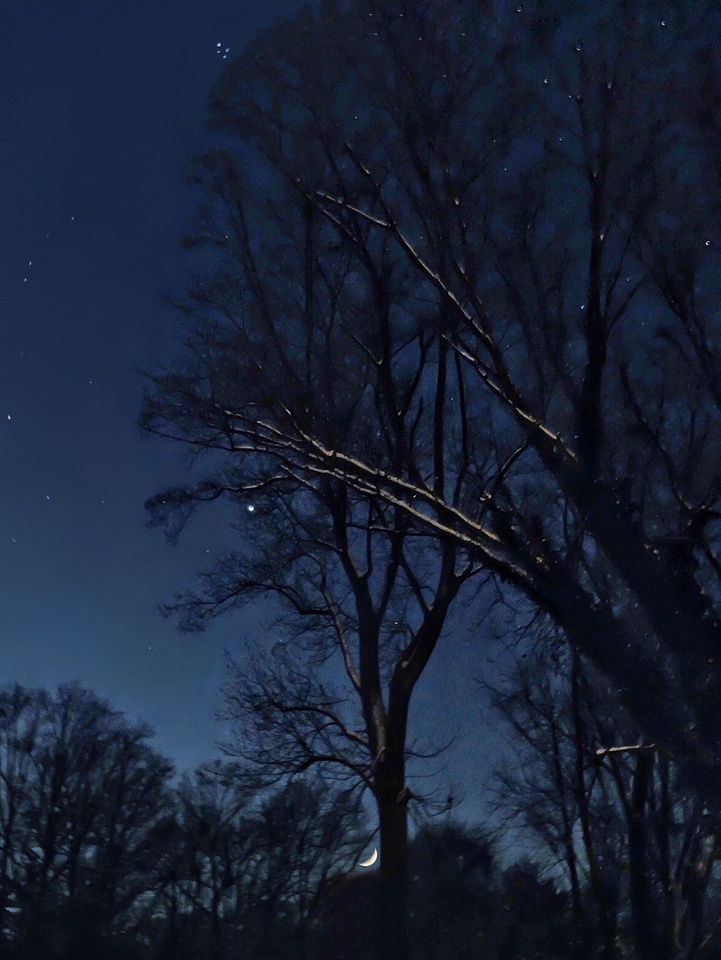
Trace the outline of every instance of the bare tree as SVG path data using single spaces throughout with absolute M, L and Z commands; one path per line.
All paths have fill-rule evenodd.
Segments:
M 613 689 L 572 651 L 547 636 L 534 652 L 519 660 L 508 682 L 493 691 L 494 704 L 514 731 L 519 763 L 498 772 L 497 806 L 518 821 L 535 840 L 544 861 L 560 868 L 570 889 L 579 956 L 589 956 L 597 946 L 603 958 L 616 958 L 620 933 L 632 943 L 637 958 L 674 960 L 696 956 L 702 945 L 710 946 L 719 922 L 704 917 L 715 858 L 717 822 L 682 781 L 678 765 L 654 744 L 644 743 L 641 731 L 619 704 Z
M 26 825 L 31 801 L 31 788 L 33 773 L 32 753 L 35 748 L 42 721 L 42 714 L 37 710 L 36 695 L 17 685 L 4 691 L 0 703 L 0 720 L 3 735 L 0 741 L 2 776 L 2 789 L 0 793 L 0 812 L 2 856 L 2 870 L 0 877 L 2 904 L 2 935 L 5 941 L 17 936 L 16 916 L 24 870 L 23 851 L 27 845 L 28 837 Z
M 359 796 L 317 781 L 292 780 L 265 801 L 252 821 L 254 852 L 258 869 L 251 913 L 265 917 L 270 928 L 274 923 L 282 935 L 295 941 L 297 957 L 315 956 L 323 906 L 327 901 L 332 878 L 342 873 L 368 831 Z
M 407 803 L 414 797 L 406 781 L 406 759 L 421 753 L 407 742 L 408 713 L 412 692 L 447 624 L 448 609 L 459 591 L 479 570 L 477 564 L 456 564 L 456 548 L 412 530 L 401 512 L 379 501 L 361 497 L 338 483 L 290 484 L 278 476 L 251 484 L 230 464 L 213 495 L 228 497 L 238 508 L 237 531 L 252 535 L 238 552 L 223 556 L 203 578 L 201 591 L 180 596 L 167 609 L 180 612 L 182 625 L 193 628 L 255 596 L 270 595 L 279 605 L 272 629 L 279 637 L 270 653 L 231 659 L 223 716 L 230 729 L 222 744 L 227 755 L 241 758 L 238 779 L 261 788 L 320 766 L 328 776 L 371 791 L 377 806 L 380 826 L 381 878 L 388 888 L 381 902 L 387 915 L 380 929 L 387 932 L 387 948 L 395 958 L 407 951 L 406 912 Z M 173 491 L 158 496 L 150 505 L 156 521 L 172 526 L 193 496 L 193 491 Z M 329 678 L 345 675 L 346 687 Z M 247 497 L 252 495 L 252 512 L 247 511 Z
M 528 3 L 498 11 L 492 4 L 338 1 L 264 31 L 224 73 L 211 96 L 212 119 L 223 140 L 202 164 L 207 200 L 195 236 L 218 251 L 184 305 L 189 323 L 183 359 L 156 379 L 143 413 L 144 426 L 204 449 L 231 452 L 244 466 L 245 486 L 278 477 L 301 485 L 335 482 L 391 507 L 468 563 L 479 563 L 554 619 L 578 649 L 625 689 L 627 702 L 648 736 L 671 750 L 708 799 L 718 798 L 718 491 L 719 401 L 716 261 L 718 211 L 718 10 L 706 3 L 663 5 Z M 323 274 L 344 278 L 335 299 L 322 292 Z M 214 496 L 213 484 L 197 488 L 197 500 Z
M 238 447 L 230 429 L 217 433 L 214 410 L 203 401 L 203 410 L 183 401 L 179 408 L 195 418 L 200 446 L 222 452 L 201 482 L 164 491 L 147 502 L 151 520 L 174 541 L 202 502 L 223 500 L 230 505 L 241 547 L 222 556 L 202 578 L 200 589 L 178 595 L 165 612 L 179 614 L 181 626 L 192 630 L 256 597 L 272 597 L 279 612 L 272 626 L 279 636 L 274 657 L 232 662 L 224 715 L 235 731 L 225 744 L 226 753 L 242 757 L 240 775 L 263 785 L 319 765 L 372 791 L 378 811 L 380 838 L 384 951 L 395 957 L 407 956 L 407 804 L 414 796 L 406 780 L 406 759 L 420 753 L 408 744 L 408 716 L 412 693 L 442 635 L 449 632 L 449 610 L 458 595 L 483 569 L 453 544 L 416 527 L 402 509 L 330 476 L 305 476 L 273 458 Z M 208 378 L 209 392 L 223 404 L 243 404 L 243 391 L 269 364 L 276 376 L 292 381 L 297 400 L 332 443 L 349 434 L 352 443 L 402 464 L 409 452 L 431 450 L 436 487 L 444 488 L 450 468 L 458 470 L 457 497 L 472 454 L 465 446 L 466 427 L 457 425 L 444 397 L 449 378 L 462 390 L 461 371 L 441 337 L 422 331 L 412 316 L 400 333 L 392 328 L 393 311 L 404 308 L 406 271 L 381 252 L 378 265 L 367 259 L 375 286 L 365 305 L 372 351 L 360 340 L 354 357 L 347 351 L 355 342 L 346 317 L 357 309 L 353 288 L 357 267 L 353 253 L 334 256 L 334 235 L 306 203 L 268 206 L 274 248 L 273 287 L 285 290 L 301 318 L 302 340 L 271 333 L 267 303 L 258 303 L 263 331 L 246 331 L 243 317 L 256 307 L 243 303 L 243 280 L 226 276 L 199 281 L 176 306 L 190 316 L 187 345 Z M 231 271 L 241 266 L 255 271 L 249 224 L 242 206 L 234 210 L 232 227 L 239 245 Z M 374 363 L 389 369 L 388 395 L 368 389 Z M 327 692 L 320 675 L 327 666 L 346 676 L 346 687 Z M 212 177 L 221 158 L 215 155 L 200 160 L 199 175 Z M 304 269 L 296 288 L 292 263 L 298 252 L 288 238 L 298 242 Z M 435 411 L 430 435 L 418 415 L 428 403 Z M 221 317 L 214 311 L 225 296 L 229 299 Z M 149 398 L 144 415 L 152 417 L 153 400 Z M 322 404 L 322 419 L 310 407 Z
M 156 895 L 148 913 L 163 922 L 163 956 L 188 956 L 218 960 L 249 955 L 281 956 L 301 960 L 314 955 L 321 907 L 326 898 L 331 878 L 345 867 L 350 853 L 358 848 L 365 826 L 359 799 L 318 781 L 300 779 L 278 786 L 261 800 L 243 788 L 234 766 L 218 762 L 199 768 L 179 783 L 175 819 L 159 826 L 159 848 L 162 852 Z
M 146 743 L 152 731 L 144 725 L 130 723 L 98 697 L 74 684 L 60 685 L 55 695 L 15 685 L 0 691 L 0 793 L 4 938 L 21 945 L 29 957 L 54 951 L 75 956 L 109 945 L 133 923 L 133 911 L 152 888 L 154 881 L 153 827 L 168 809 L 171 765 Z

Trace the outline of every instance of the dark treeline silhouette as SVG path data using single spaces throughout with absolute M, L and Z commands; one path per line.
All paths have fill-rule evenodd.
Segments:
M 380 914 L 378 872 L 354 866 L 371 835 L 356 793 L 313 780 L 295 779 L 255 796 L 219 761 L 175 780 L 172 765 L 149 745 L 150 728 L 130 721 L 89 690 L 65 684 L 54 694 L 17 685 L 0 690 L 0 956 L 14 960 L 113 960 L 253 960 L 373 960 Z M 714 925 L 721 910 L 721 890 L 713 873 L 712 824 L 678 785 L 676 772 L 660 758 L 645 764 L 646 793 L 638 787 L 641 754 L 623 755 L 601 776 L 595 795 L 587 758 L 583 782 L 593 814 L 592 839 L 574 835 L 571 855 L 563 843 L 564 808 L 574 822 L 583 814 L 573 771 L 576 753 L 624 728 L 603 726 L 608 711 L 592 712 L 587 672 L 564 678 L 565 687 L 552 693 L 537 663 L 519 674 L 526 686 L 507 693 L 502 707 L 520 729 L 534 731 L 525 741 L 538 748 L 553 729 L 562 741 L 556 766 L 553 751 L 540 750 L 523 789 L 510 777 L 499 800 L 506 815 L 521 814 L 534 831 L 523 857 L 514 859 L 483 831 L 446 819 L 423 822 L 409 844 L 409 949 L 413 960 L 538 958 L 542 960 L 595 956 L 715 957 Z M 671 933 L 660 923 L 665 938 L 656 953 L 640 952 L 633 921 L 620 910 L 610 951 L 607 918 L 600 909 L 594 871 L 607 871 L 612 886 L 646 882 L 653 890 L 647 908 L 677 925 Z M 675 874 L 673 917 L 657 890 L 663 850 Z M 563 697 L 573 683 L 579 683 L 583 734 L 566 728 L 575 721 Z M 623 881 L 624 844 L 631 851 L 629 876 Z M 634 814 L 645 842 L 631 839 Z M 570 883 L 570 857 L 575 857 L 575 879 Z
M 614 688 L 558 634 L 536 628 L 535 642 L 502 683 L 491 689 L 496 708 L 514 732 L 518 761 L 497 771 L 495 792 L 497 807 L 558 869 L 569 892 L 575 939 L 581 956 L 598 955 L 608 959 L 631 955 L 640 960 L 688 959 L 709 955 L 721 922 L 718 865 L 718 818 L 685 782 L 677 761 L 664 749 L 646 739 Z
M 131 722 L 90 691 L 75 685 L 62 685 L 55 695 L 17 685 L 0 691 L 0 956 L 29 960 L 148 957 L 168 960 L 287 955 L 284 943 L 303 944 L 303 935 L 318 917 L 330 877 L 346 866 L 367 839 L 358 799 L 317 783 L 289 782 L 258 798 L 233 786 L 216 763 L 174 782 L 172 765 L 148 744 L 152 731 L 145 725 Z

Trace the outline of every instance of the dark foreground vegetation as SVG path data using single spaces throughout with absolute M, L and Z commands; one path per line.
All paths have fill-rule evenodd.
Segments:
M 357 960 L 376 957 L 378 873 L 353 868 L 372 835 L 355 792 L 313 780 L 287 782 L 259 797 L 240 787 L 231 765 L 212 764 L 176 781 L 171 764 L 150 747 L 148 727 L 132 722 L 89 691 L 69 684 L 53 694 L 15 686 L 0 693 L 0 956 L 20 960 L 135 960 L 249 960 Z M 526 737 L 518 742 L 523 774 L 500 775 L 497 803 L 507 818 L 495 837 L 443 817 L 420 825 L 409 844 L 409 923 L 411 956 L 417 960 L 606 957 L 721 957 L 715 929 L 721 909 L 721 890 L 714 869 L 717 834 L 709 817 L 678 785 L 674 764 L 649 752 L 620 752 L 591 763 L 589 746 L 608 720 L 608 711 L 591 712 L 589 677 L 571 660 L 571 676 L 551 690 L 532 655 L 497 700 Z M 524 856 L 501 850 L 515 822 L 526 826 Z M 639 898 L 645 896 L 647 928 L 639 928 Z
M 318 782 L 288 782 L 260 800 L 234 788 L 223 767 L 210 768 L 174 782 L 171 765 L 148 744 L 149 729 L 129 721 L 90 692 L 77 686 L 61 686 L 56 695 L 15 686 L 0 694 L 0 955 L 25 960 L 139 958 L 175 960 L 357 956 L 371 948 L 374 873 L 342 881 L 370 836 L 355 794 L 344 794 Z M 492 956 L 511 956 L 516 947 L 549 949 L 551 931 L 568 931 L 567 898 L 526 864 L 501 871 L 484 836 L 447 821 L 442 827 L 420 830 L 411 846 L 412 895 L 411 920 L 419 957 L 476 956 L 486 944 Z

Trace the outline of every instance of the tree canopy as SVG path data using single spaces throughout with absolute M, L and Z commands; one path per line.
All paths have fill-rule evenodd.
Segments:
M 719 651 L 719 336 L 717 323 L 719 232 L 718 12 L 712 4 L 559 3 L 494 4 L 349 0 L 325 3 L 263 31 L 224 72 L 209 100 L 217 147 L 200 157 L 196 172 L 205 194 L 190 241 L 213 251 L 179 305 L 186 319 L 184 348 L 146 396 L 142 424 L 216 454 L 203 481 L 167 493 L 150 504 L 159 520 L 181 525 L 199 503 L 226 494 L 242 499 L 284 484 L 299 492 L 334 483 L 362 501 L 381 502 L 441 550 L 453 544 L 458 568 L 480 565 L 562 628 L 573 644 L 624 689 L 630 709 L 649 736 L 667 745 L 707 796 L 719 796 Z

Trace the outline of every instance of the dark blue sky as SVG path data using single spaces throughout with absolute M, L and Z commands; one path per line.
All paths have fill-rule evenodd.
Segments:
M 184 768 L 214 755 L 214 705 L 222 668 L 222 647 L 257 628 L 260 613 L 222 622 L 204 635 L 183 635 L 156 613 L 157 605 L 190 580 L 221 544 L 224 532 L 208 518 L 174 549 L 144 527 L 143 500 L 182 476 L 179 449 L 141 435 L 134 423 L 143 384 L 137 369 L 154 364 L 172 348 L 172 316 L 162 304 L 161 292 L 177 289 L 187 264 L 177 242 L 194 200 L 182 177 L 189 151 L 202 145 L 205 98 L 223 63 L 216 44 L 237 54 L 256 29 L 300 5 L 274 0 L 260 8 L 249 0 L 85 0 L 10 0 L 0 11 L 0 177 L 0 553 L 0 681 L 53 686 L 61 680 L 78 679 L 129 713 L 148 720 L 158 732 L 157 746 Z M 458 640 L 438 651 L 416 693 L 412 736 L 437 727 L 440 739 L 457 732 L 459 740 L 447 759 L 467 798 L 459 815 L 474 816 L 487 752 L 496 750 L 498 735 L 484 734 L 477 689 L 469 678 L 483 666 L 477 645 Z

